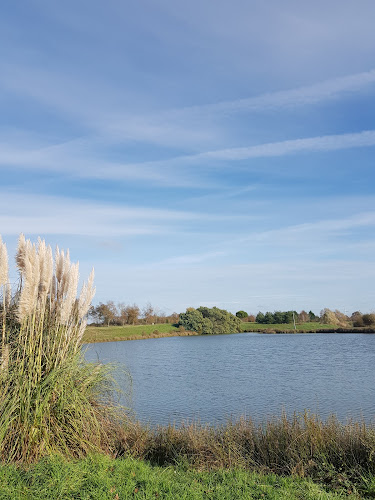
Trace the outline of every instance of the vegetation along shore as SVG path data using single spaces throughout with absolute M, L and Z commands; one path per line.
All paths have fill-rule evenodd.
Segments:
M 78 264 L 72 263 L 68 252 L 57 249 L 54 258 L 51 248 L 41 239 L 35 245 L 21 235 L 16 256 L 20 278 L 13 289 L 9 281 L 7 248 L 0 238 L 0 499 L 121 499 L 136 498 L 155 499 L 299 499 L 374 498 L 375 491 L 375 425 L 362 422 L 340 422 L 333 416 L 324 421 L 307 412 L 289 417 L 285 415 L 259 423 L 247 418 L 230 421 L 219 427 L 193 423 L 153 428 L 130 419 L 126 410 L 117 403 L 118 390 L 108 365 L 86 362 L 81 347 L 87 334 L 86 323 L 94 290 L 92 273 L 78 292 Z M 229 333 L 226 329 L 235 325 L 242 327 L 241 322 L 217 308 L 193 310 L 181 320 L 195 320 L 213 333 Z M 160 334 L 191 334 L 166 323 L 173 333 L 166 330 Z M 95 327 L 98 332 L 107 330 Z
M 204 335 L 205 334 L 187 330 L 177 325 L 172 325 L 168 323 L 161 323 L 154 325 L 136 325 L 114 326 L 88 326 L 85 331 L 83 338 L 84 343 L 106 342 L 132 340 L 136 340 L 176 336 Z M 293 333 L 375 333 L 374 328 L 368 327 L 364 328 L 354 327 L 344 329 L 344 328 L 329 324 L 325 325 L 310 322 L 299 324 L 295 330 L 293 324 L 258 325 L 257 323 L 243 322 L 240 324 L 241 332 L 254 332 L 274 334 Z

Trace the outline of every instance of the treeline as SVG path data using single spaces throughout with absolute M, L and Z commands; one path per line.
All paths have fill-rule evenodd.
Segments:
M 96 307 L 92 306 L 89 314 L 90 320 L 92 325 L 102 326 L 104 325 L 108 326 L 113 325 L 118 326 L 144 324 L 154 324 L 167 323 L 176 324 L 179 320 L 179 313 L 173 313 L 167 316 L 166 314 L 154 307 L 149 303 L 142 309 L 136 304 L 127 305 L 123 303 L 116 304 L 112 301 L 108 301 L 105 303 L 100 302 Z
M 289 324 L 295 322 L 296 324 L 300 324 L 310 322 L 317 322 L 323 324 L 330 324 L 339 327 L 371 327 L 375 326 L 375 313 L 369 313 L 363 314 L 359 311 L 355 311 L 349 316 L 336 309 L 333 311 L 325 307 L 318 316 L 310 310 L 308 313 L 304 310 L 298 313 L 297 311 L 289 311 L 259 312 L 256 316 L 249 314 L 242 310 L 236 313 L 236 317 L 240 318 L 242 321 L 255 322 L 261 324 Z
M 111 300 L 96 306 L 92 306 L 90 310 L 90 320 L 92 325 L 103 326 L 117 325 L 118 326 L 144 324 L 156 324 L 167 323 L 180 326 L 188 330 L 203 333 L 226 333 L 239 331 L 240 322 L 254 322 L 260 324 L 290 324 L 294 322 L 298 325 L 309 322 L 315 322 L 340 328 L 361 327 L 375 327 L 375 313 L 369 313 L 363 314 L 359 311 L 355 311 L 349 316 L 338 310 L 323 309 L 318 316 L 312 311 L 290 311 L 259 312 L 255 315 L 249 314 L 243 310 L 237 311 L 234 315 L 227 311 L 216 307 L 210 308 L 206 307 L 188 308 L 185 313 L 178 314 L 177 312 L 167 315 L 149 303 L 142 309 L 136 304 L 127 305 L 123 303 L 116 304 Z

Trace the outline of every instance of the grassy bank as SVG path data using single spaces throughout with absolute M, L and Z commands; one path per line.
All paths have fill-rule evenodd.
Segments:
M 145 325 L 105 326 L 98 327 L 92 326 L 87 327 L 83 338 L 83 342 L 88 343 L 131 340 L 176 336 L 199 335 L 194 332 L 189 332 L 170 324 Z M 295 333 L 294 324 L 281 324 L 261 325 L 257 323 L 245 322 L 241 322 L 241 332 L 285 333 Z M 334 325 L 327 324 L 327 325 L 315 322 L 309 322 L 297 325 L 297 333 L 332 332 L 339 332 L 352 331 L 370 333 L 372 330 L 368 328 L 361 328 L 341 329 Z
M 179 329 L 171 324 L 164 323 L 166 324 L 148 325 L 135 325 L 100 327 L 88 326 L 83 337 L 83 343 L 105 342 L 112 341 L 133 340 L 142 339 L 175 336 L 198 335 L 194 332 L 188 332 L 183 329 Z
M 317 322 L 309 322 L 298 324 L 296 324 L 296 331 L 293 324 L 261 324 L 253 322 L 241 322 L 241 330 L 244 332 L 254 332 L 277 333 L 318 333 L 331 332 L 344 333 L 348 332 L 371 333 L 375 331 L 373 328 L 356 328 L 352 327 L 348 328 L 343 328 L 333 324 L 324 324 Z
M 180 499 L 190 499 L 194 500 L 205 499 L 230 500 L 237 499 L 280 499 L 289 500 L 300 499 L 309 500 L 345 498 L 361 498 L 355 494 L 327 492 L 324 487 L 302 478 L 285 478 L 271 474 L 265 475 L 234 468 L 229 470 L 202 471 L 190 470 L 183 466 L 172 466 L 166 467 L 154 466 L 143 461 L 127 458 L 116 460 L 103 456 L 96 455 L 74 462 L 67 462 L 57 458 L 51 458 L 38 462 L 27 469 L 10 466 L 0 466 L 0 499 L 9 500 L 57 500 L 85 499 L 106 500 L 121 500 L 134 498 L 175 500 Z

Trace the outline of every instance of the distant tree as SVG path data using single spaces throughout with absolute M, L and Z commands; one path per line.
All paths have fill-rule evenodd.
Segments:
M 107 326 L 114 322 L 117 316 L 117 308 L 113 301 L 109 301 L 105 303 L 100 302 L 98 306 L 90 309 L 90 315 L 95 318 L 97 323 L 107 324 Z
M 339 325 L 343 327 L 348 327 L 349 317 L 340 311 L 336 309 L 334 312 L 335 315 L 337 319 Z
M 275 311 L 273 314 L 273 322 L 276 324 L 281 324 L 285 322 L 285 313 L 284 313 L 280 311 Z
M 156 312 L 152 306 L 151 303 L 147 303 L 145 307 L 143 308 L 142 315 L 144 319 L 146 324 L 154 324 L 156 321 Z
M 315 322 L 319 320 L 319 317 L 317 316 L 310 310 L 308 314 L 309 314 L 309 318 L 311 322 Z
M 331 310 L 327 308 L 326 308 L 322 310 L 320 314 L 320 322 L 323 324 L 327 324 L 338 325 L 339 322 L 334 312 Z
M 119 303 L 118 306 L 118 319 L 119 323 L 123 326 L 128 323 L 128 316 L 126 307 L 128 307 L 123 303 Z
M 251 322 L 256 322 L 256 317 L 252 314 L 251 313 L 248 317 L 248 321 Z
M 309 321 L 310 320 L 310 316 L 309 315 L 306 311 L 302 310 L 298 315 L 298 321 L 301 323 L 305 323 Z
M 364 314 L 362 317 L 363 322 L 365 326 L 374 326 L 375 324 L 375 314 L 373 313 L 369 314 Z
M 351 315 L 350 319 L 353 323 L 353 326 L 356 327 L 363 327 L 364 325 L 363 316 L 361 312 L 360 311 L 356 311 Z
M 242 310 L 235 312 L 236 317 L 240 318 L 241 319 L 247 318 L 248 317 L 248 313 L 243 310 Z
M 179 325 L 184 327 L 186 330 L 199 332 L 203 327 L 203 316 L 201 312 L 193 308 L 188 308 L 185 313 L 181 313 L 179 317 Z
M 129 324 L 133 325 L 137 323 L 139 318 L 140 312 L 140 311 L 139 307 L 135 304 L 131 305 L 127 305 L 125 309 L 125 312 L 127 316 L 127 324 Z
M 274 321 L 274 316 L 272 312 L 267 311 L 264 316 L 264 323 L 267 324 L 272 324 L 276 321 Z
M 255 320 L 257 322 L 255 323 L 263 324 L 265 319 L 265 315 L 261 312 L 258 312 L 258 313 Z

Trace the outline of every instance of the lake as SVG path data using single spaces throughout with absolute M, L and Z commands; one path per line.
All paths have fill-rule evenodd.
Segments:
M 103 363 L 112 362 L 127 369 L 132 376 L 132 398 L 126 402 L 132 409 L 136 418 L 152 425 L 197 420 L 203 423 L 221 424 L 230 417 L 250 416 L 258 422 L 272 416 L 279 416 L 284 409 L 288 415 L 308 409 L 324 418 L 334 412 L 342 422 L 348 417 L 370 421 L 375 416 L 375 335 L 365 334 L 290 334 L 274 335 L 251 333 L 242 334 L 175 337 L 130 341 L 89 344 L 85 358 L 91 361 L 99 359 Z M 117 375 L 121 384 L 128 386 L 120 368 Z

